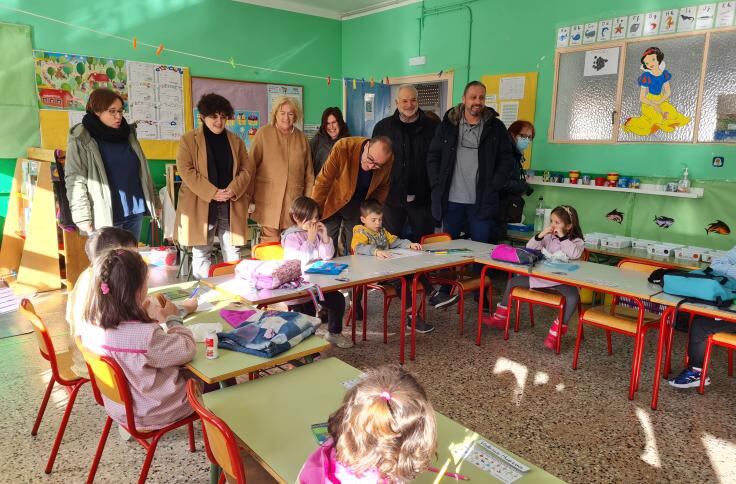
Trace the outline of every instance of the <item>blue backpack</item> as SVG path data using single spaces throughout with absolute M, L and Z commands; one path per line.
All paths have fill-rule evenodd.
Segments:
M 661 284 L 665 293 L 683 297 L 689 302 L 694 302 L 712 305 L 721 308 L 729 308 L 736 297 L 736 280 L 727 276 L 716 273 L 710 268 L 702 270 L 686 271 L 671 269 L 667 270 L 661 269 L 653 272 L 650 276 L 650 282 Z

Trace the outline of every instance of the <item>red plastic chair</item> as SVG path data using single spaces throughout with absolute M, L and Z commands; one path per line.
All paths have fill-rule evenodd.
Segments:
M 201 386 L 195 379 L 190 379 L 187 384 L 187 395 L 189 403 L 201 420 L 206 452 L 210 461 L 221 468 L 223 472 L 220 474 L 219 483 L 223 484 L 227 481 L 231 483 L 246 484 L 245 470 L 241 456 L 237 438 L 227 424 L 208 410 L 203 404 Z
M 714 345 L 723 347 L 728 349 L 728 375 L 733 378 L 733 350 L 736 349 L 736 334 L 721 332 L 709 336 L 708 339 L 704 355 L 704 360 L 701 377 L 701 382 L 698 391 L 700 394 L 704 394 L 705 383 L 711 355 L 712 346 Z
M 92 382 L 94 396 L 98 404 L 104 407 L 103 394 L 108 399 L 124 406 L 127 422 L 120 425 L 136 440 L 146 449 L 147 453 L 138 482 L 140 484 L 145 482 L 160 438 L 168 432 L 183 426 L 188 426 L 189 446 L 191 453 L 195 451 L 193 424 L 198 418 L 197 414 L 193 413 L 187 417 L 159 429 L 151 430 L 141 430 L 136 427 L 133 411 L 133 401 L 126 376 L 121 368 L 115 360 L 107 356 L 98 355 L 89 350 L 82 345 L 78 345 L 83 354 L 88 367 Z M 113 420 L 108 415 L 103 430 L 86 483 L 91 484 L 94 479 L 106 442 Z
M 78 376 L 72 370 L 72 351 L 57 352 L 45 324 L 37 314 L 33 305 L 29 300 L 24 298 L 20 303 L 21 313 L 29 319 L 33 327 L 41 356 L 49 362 L 51 370 L 51 376 L 30 435 L 36 436 L 55 383 L 61 384 L 70 395 L 45 469 L 45 473 L 51 473 L 76 397 L 81 386 L 90 380 Z
M 241 261 L 236 261 L 232 262 L 224 262 L 215 264 L 210 266 L 208 273 L 208 277 L 212 277 L 230 274 L 233 274 L 235 271 L 235 266 Z

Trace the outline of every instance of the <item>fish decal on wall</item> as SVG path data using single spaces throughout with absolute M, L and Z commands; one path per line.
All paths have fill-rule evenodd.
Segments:
M 577 41 L 581 39 L 581 37 L 580 33 L 577 33 L 573 35 L 572 38 L 573 41 Z
M 706 228 L 706 234 L 714 233 L 722 235 L 728 235 L 731 233 L 730 228 L 726 223 L 720 220 L 716 220 L 716 221 L 709 224 Z
M 606 218 L 611 221 L 621 224 L 623 221 L 624 217 L 624 213 L 617 211 L 617 208 L 606 214 Z
M 671 227 L 675 220 L 672 218 L 664 216 L 657 216 L 655 215 L 654 221 L 658 227 L 663 228 L 667 228 Z

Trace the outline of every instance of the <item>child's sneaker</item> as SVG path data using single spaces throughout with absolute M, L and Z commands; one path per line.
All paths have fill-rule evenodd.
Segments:
M 702 370 L 695 368 L 685 368 L 677 377 L 669 381 L 670 385 L 676 388 L 687 388 L 700 387 L 701 379 Z M 710 384 L 710 379 L 708 376 L 705 381 L 706 386 Z
M 552 350 L 556 350 L 557 340 L 557 336 L 560 326 L 557 318 L 553 323 L 549 331 L 547 336 L 544 341 L 544 346 Z M 565 323 L 561 327 L 561 333 L 564 337 L 568 330 L 568 327 Z
M 424 334 L 428 333 L 434 330 L 434 326 L 428 323 L 418 314 L 416 316 L 415 328 L 416 332 Z M 411 329 L 412 324 L 411 317 L 411 313 L 407 317 L 407 328 Z
M 491 317 L 489 324 L 490 326 L 501 329 L 505 328 L 508 311 L 507 307 L 504 306 L 499 303 L 497 306 L 495 311 Z
M 325 340 L 333 344 L 339 348 L 350 348 L 354 346 L 352 340 L 346 337 L 341 334 L 335 334 L 327 332 L 324 337 Z

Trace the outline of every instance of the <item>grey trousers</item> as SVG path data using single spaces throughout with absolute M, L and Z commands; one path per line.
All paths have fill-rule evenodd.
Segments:
M 570 286 L 560 284 L 548 288 L 538 289 L 542 291 L 556 292 L 565 297 L 566 302 L 564 314 L 564 322 L 566 323 L 577 309 L 577 305 L 580 297 L 578 287 Z M 515 287 L 529 288 L 529 277 L 518 275 L 513 277 L 508 281 L 501 304 L 508 307 L 508 301 L 511 290 Z
M 235 246 L 231 245 L 231 236 L 229 218 L 229 203 L 219 204 L 210 214 L 210 219 L 208 220 L 207 245 L 195 246 L 192 247 L 192 265 L 194 277 L 199 279 L 208 277 L 208 273 L 211 263 L 211 255 L 214 249 L 213 245 L 215 234 L 218 237 L 225 262 L 233 262 L 240 259 L 240 248 Z

